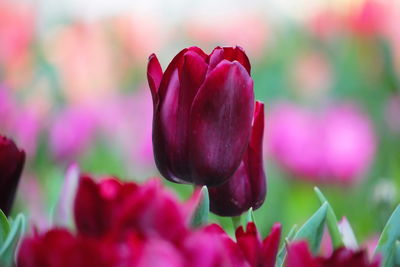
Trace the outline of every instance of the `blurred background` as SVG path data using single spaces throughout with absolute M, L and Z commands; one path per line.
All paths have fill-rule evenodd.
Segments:
M 158 174 L 153 160 L 151 138 L 152 103 L 145 75 L 148 55 L 155 52 L 164 69 L 175 54 L 185 47 L 195 45 L 210 53 L 215 46 L 242 46 L 250 57 L 257 99 L 266 102 L 265 157 L 268 186 L 267 201 L 256 213 L 256 220 L 264 236 L 273 222 L 282 221 L 285 233 L 295 224 L 301 225 L 320 205 L 312 190 L 318 185 L 329 199 L 339 217 L 346 216 L 355 230 L 358 240 L 367 246 L 375 241 L 385 222 L 399 200 L 400 170 L 400 32 L 398 21 L 400 14 L 400 1 L 390 0 L 215 1 L 155 0 L 140 1 L 124 0 L 67 0 L 0 0 L 0 132 L 14 139 L 27 153 L 27 163 L 20 184 L 15 212 L 23 211 L 28 214 L 31 225 L 43 230 L 51 225 L 52 215 L 68 166 L 77 162 L 82 171 L 103 175 L 114 175 L 126 180 L 140 181 Z M 190 195 L 192 187 L 167 183 L 184 199 Z M 211 218 L 231 229 L 230 221 L 215 216 Z

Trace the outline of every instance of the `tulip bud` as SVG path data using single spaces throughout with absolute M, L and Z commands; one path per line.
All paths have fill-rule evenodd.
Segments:
M 3 136 L 0 136 L 0 209 L 8 216 L 11 210 L 15 195 L 18 184 L 21 174 L 25 160 L 25 151 L 19 150 L 13 141 Z
M 239 167 L 229 181 L 219 186 L 209 188 L 210 202 L 210 209 L 212 212 L 221 216 L 237 216 L 251 208 L 254 210 L 260 207 L 264 202 L 266 195 L 266 177 L 264 172 L 262 146 L 264 126 L 264 104 L 260 102 L 256 102 L 256 105 L 250 141 Z
M 161 174 L 169 180 L 174 182 L 213 186 L 221 184 L 227 181 L 237 169 L 248 144 L 254 108 L 254 100 L 253 81 L 250 75 L 250 63 L 244 51 L 239 47 L 217 48 L 209 55 L 205 54 L 202 50 L 196 47 L 191 47 L 181 51 L 171 62 L 164 73 L 155 55 L 150 55 L 147 76 L 153 99 L 153 146 L 156 164 Z

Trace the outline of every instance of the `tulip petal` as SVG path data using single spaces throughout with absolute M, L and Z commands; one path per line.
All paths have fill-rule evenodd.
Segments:
M 160 85 L 163 73 L 162 70 L 161 66 L 155 54 L 151 54 L 149 58 L 149 61 L 147 69 L 147 75 L 148 81 L 152 96 L 153 101 L 153 105 L 156 105 L 158 100 L 157 93 L 158 95 L 158 90 Z
M 195 97 L 191 111 L 191 116 L 189 137 L 191 165 L 193 175 L 192 179 L 194 183 L 200 184 L 213 185 L 223 184 L 235 171 L 239 165 L 243 154 L 248 144 L 254 110 L 254 101 L 253 82 L 246 70 L 240 63 L 223 60 L 215 69 L 208 74 L 206 80 Z
M 159 117 L 157 121 L 156 141 L 155 145 L 157 166 L 161 166 L 160 170 L 166 178 L 182 182 L 177 177 L 190 177 L 190 170 L 188 164 L 188 133 L 190 110 L 193 99 L 204 80 L 207 68 L 207 65 L 203 57 L 196 52 L 190 50 L 185 53 L 183 59 L 183 63 L 171 76 L 168 89 L 167 88 L 165 96 L 160 102 Z M 157 155 L 166 155 L 163 153 L 158 153 L 162 150 L 168 154 L 168 162 L 163 156 L 159 157 Z
M 242 226 L 237 229 L 235 235 L 236 235 L 237 243 L 240 248 L 251 266 L 259 266 L 259 260 L 261 248 L 261 244 L 256 226 L 253 222 L 249 222 L 245 232 Z
M 262 266 L 265 267 L 274 267 L 275 265 L 277 253 L 278 253 L 281 234 L 281 230 L 282 228 L 280 223 L 275 223 L 272 227 L 270 232 L 268 236 L 265 238 L 263 242 L 261 255 L 262 259 Z
M 314 259 L 308 247 L 308 244 L 304 241 L 300 241 L 290 244 L 288 247 L 288 253 L 286 262 L 286 266 L 295 267 L 317 267 L 319 266 L 318 261 Z
M 104 234 L 108 228 L 109 220 L 105 210 L 106 206 L 95 182 L 91 178 L 84 176 L 82 176 L 79 181 L 79 185 L 75 200 L 74 207 L 75 222 L 77 230 L 81 234 L 88 236 L 98 237 Z
M 250 62 L 247 56 L 242 48 L 238 46 L 235 47 L 216 47 L 213 51 L 210 56 L 209 63 L 209 71 L 210 71 L 216 67 L 222 60 L 234 61 L 238 61 L 241 65 L 245 67 L 249 75 L 251 71 L 251 67 Z
M 247 160 L 244 161 L 247 166 L 248 175 L 250 179 L 249 183 L 251 187 L 251 198 L 252 196 L 251 206 L 254 210 L 258 209 L 263 203 L 265 199 L 266 195 L 267 186 L 266 182 L 266 178 L 264 170 L 263 154 L 262 150 L 263 146 L 264 120 L 264 104 L 260 102 L 256 102 L 256 105 L 253 124 L 250 141 L 248 149 L 246 153 L 247 155 Z

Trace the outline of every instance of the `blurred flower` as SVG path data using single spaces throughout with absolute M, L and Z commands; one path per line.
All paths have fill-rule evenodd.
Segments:
M 38 140 L 39 138 L 40 128 L 42 124 L 42 118 L 40 118 L 36 111 L 27 106 L 24 107 L 20 107 L 19 112 L 15 116 L 13 123 L 14 123 L 14 127 L 13 131 L 15 138 L 22 146 L 26 152 L 28 158 L 34 157 L 37 149 Z
M 376 258 L 369 262 L 368 256 L 365 250 L 354 251 L 350 249 L 346 248 L 340 248 L 335 250 L 331 256 L 327 257 L 314 257 L 309 250 L 308 245 L 305 241 L 301 241 L 290 244 L 288 247 L 287 266 L 292 267 L 342 267 L 346 266 L 369 267 L 379 267 L 380 263 L 380 259 Z
M 343 18 L 339 13 L 332 9 L 321 9 L 323 10 L 318 9 L 317 13 L 312 16 L 311 17 L 306 26 L 310 33 L 314 36 L 320 40 L 330 42 L 340 34 L 343 28 Z
M 48 202 L 46 198 L 46 193 L 45 188 L 39 183 L 39 179 L 34 173 L 26 171 L 28 172 L 24 174 L 24 178 L 20 182 L 18 186 L 17 204 L 19 208 L 23 208 L 24 212 L 29 218 L 29 225 L 32 225 L 36 230 L 41 231 L 46 231 L 51 226 L 48 211 Z
M 239 267 L 272 266 L 275 261 L 279 243 L 281 226 L 277 224 L 273 227 L 269 236 L 262 243 L 254 223 L 249 223 L 245 232 L 241 227 L 236 232 L 238 240 L 236 244 L 218 225 L 213 224 L 197 229 L 190 228 L 189 224 L 194 208 L 187 206 L 195 204 L 190 201 L 185 204 L 179 203 L 174 196 L 162 187 L 159 181 L 151 180 L 141 185 L 129 182 L 122 183 L 113 178 L 107 178 L 96 183 L 88 176 L 81 176 L 77 196 L 75 200 L 75 219 L 78 233 L 74 234 L 65 229 L 55 228 L 43 234 L 35 233 L 22 241 L 17 258 L 17 265 L 22 267 L 29 266 L 33 267 L 46 266 L 52 267 L 75 266 L 163 266 L 213 267 L 226 266 Z
M 7 217 L 11 210 L 17 188 L 25 161 L 25 152 L 17 147 L 13 141 L 3 136 L 0 136 L 0 199 L 0 208 Z
M 74 202 L 76 194 L 78 187 L 80 172 L 79 168 L 77 164 L 71 164 L 68 168 L 65 175 L 64 181 L 62 185 L 60 194 L 57 205 L 54 212 L 53 217 L 53 225 L 60 227 L 64 226 L 66 227 L 72 225 L 73 221 L 73 210 Z
M 166 30 L 159 18 L 153 14 L 149 13 L 142 14 L 144 13 L 135 12 L 134 14 L 115 17 L 112 21 L 113 30 L 117 40 L 121 42 L 123 54 L 121 56 L 121 60 L 127 60 L 127 55 L 131 62 L 127 64 L 132 64 L 132 61 L 140 63 L 140 67 L 143 64 L 147 56 L 154 51 L 159 51 L 164 45 L 166 37 Z
M 376 139 L 372 125 L 368 117 L 354 106 L 348 105 L 337 106 L 329 109 L 322 115 L 318 116 L 305 109 L 288 104 L 281 104 L 273 109 L 270 114 L 270 120 L 268 130 L 268 151 L 282 166 L 296 177 L 322 182 L 341 184 L 352 184 L 358 181 L 363 175 L 372 162 L 375 153 Z
M 350 29 L 354 31 L 354 32 L 363 36 L 379 36 L 383 34 L 387 25 L 388 13 L 388 6 L 385 1 L 373 0 L 364 0 L 361 5 L 352 10 L 348 17 L 348 21 Z
M 113 146 L 116 146 L 123 153 L 123 157 L 126 161 L 126 165 L 136 177 L 147 177 L 154 172 L 154 161 L 152 143 L 152 114 L 153 108 L 151 96 L 149 92 L 148 86 L 140 86 L 135 92 L 121 95 L 102 104 L 96 107 L 96 116 L 102 119 L 98 121 L 100 127 L 101 133 L 105 135 L 105 140 L 113 140 Z
M 155 159 L 158 168 L 165 178 L 174 182 L 213 185 L 221 184 L 230 178 L 239 165 L 249 140 L 254 109 L 254 100 L 253 81 L 250 75 L 250 63 L 244 51 L 239 47 L 216 48 L 210 55 L 206 55 L 202 50 L 196 47 L 192 47 L 183 50 L 172 60 L 164 74 L 155 55 L 150 56 L 148 67 L 148 81 L 152 93 L 154 109 L 153 122 L 153 142 Z
M 225 183 L 219 186 L 209 188 L 210 204 L 210 211 L 221 216 L 237 216 L 252 208 L 256 210 L 263 204 L 265 199 L 267 186 L 264 170 L 263 153 L 262 154 L 264 127 L 264 104 L 257 101 L 256 104 L 253 123 L 249 145 L 238 168 L 231 178 Z
M 310 52 L 299 55 L 301 56 L 297 57 L 292 67 L 292 76 L 293 84 L 292 86 L 297 93 L 308 98 L 317 98 L 322 95 L 327 93 L 328 90 L 331 89 L 333 81 L 332 72 L 330 64 L 327 59 L 323 54 L 316 52 Z
M 239 246 L 243 252 L 247 260 L 252 267 L 275 267 L 276 257 L 278 252 L 281 234 L 281 225 L 278 223 L 274 224 L 268 236 L 262 242 L 259 235 L 259 234 L 255 225 L 253 222 L 249 222 L 245 231 L 241 225 L 236 231 L 236 236 L 237 242 Z
M 371 164 L 374 158 L 376 143 L 376 138 L 369 118 L 354 106 L 338 106 L 329 110 L 325 115 L 322 124 L 322 130 L 324 146 L 321 152 L 324 159 L 324 174 L 328 179 L 332 179 L 340 183 L 349 184 L 354 183 L 364 175 L 367 169 Z
M 55 65 L 58 69 L 63 90 L 67 99 L 74 104 L 94 104 L 100 101 L 105 101 L 114 95 L 116 87 L 116 75 L 112 63 L 111 47 L 108 45 L 105 33 L 100 23 L 78 23 L 80 22 L 68 26 L 58 31 L 50 41 L 47 48 L 49 61 Z
M 298 177 L 306 179 L 318 180 L 322 167 L 321 163 L 320 150 L 319 126 L 313 114 L 307 110 L 288 103 L 281 103 L 273 108 L 269 113 L 269 117 L 267 118 L 266 139 L 268 141 L 267 148 L 268 153 L 284 167 L 288 171 Z
M 50 148 L 53 155 L 59 160 L 66 161 L 67 163 L 81 154 L 87 150 L 89 145 L 93 138 L 96 125 L 96 118 L 94 113 L 87 107 L 76 107 L 72 106 L 67 109 L 55 117 L 49 133 L 50 143 Z
M 177 203 L 177 201 L 172 194 L 163 189 L 158 181 L 152 180 L 141 186 L 133 183 L 128 183 L 122 184 L 117 180 L 112 178 L 102 180 L 98 185 L 89 177 L 82 176 L 80 180 L 74 208 L 76 226 L 79 233 L 86 236 L 101 237 L 113 232 L 120 238 L 133 231 L 143 236 L 155 236 L 170 240 L 178 241 L 187 231 L 185 215 L 184 211 Z

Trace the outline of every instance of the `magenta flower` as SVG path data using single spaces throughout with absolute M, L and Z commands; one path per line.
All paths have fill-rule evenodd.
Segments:
M 269 234 L 262 242 L 254 222 L 248 222 L 246 231 L 240 226 L 236 231 L 236 236 L 237 242 L 239 246 L 243 252 L 247 260 L 252 267 L 274 267 L 275 265 L 276 257 L 278 252 L 281 234 L 281 225 L 278 223 L 274 224 Z
M 268 150 L 271 156 L 275 158 L 282 167 L 295 177 L 319 182 L 345 185 L 353 184 L 360 180 L 365 172 L 371 164 L 374 158 L 376 146 L 376 138 L 372 124 L 368 117 L 355 106 L 351 105 L 343 105 L 330 108 L 319 115 L 308 110 L 288 104 L 277 106 L 271 113 L 268 130 Z
M 238 168 L 249 141 L 254 108 L 253 80 L 250 76 L 250 63 L 244 51 L 240 47 L 217 48 L 209 55 L 205 54 L 202 50 L 196 47 L 191 47 L 181 51 L 171 62 L 164 73 L 155 55 L 150 56 L 148 67 L 148 81 L 152 93 L 154 110 L 153 121 L 153 141 L 155 160 L 158 168 L 162 175 L 169 180 L 180 183 L 191 183 L 203 185 L 218 185 L 228 180 Z
M 293 243 L 288 246 L 288 254 L 286 263 L 288 267 L 379 267 L 380 263 L 380 259 L 376 257 L 370 261 L 368 258 L 367 252 L 364 250 L 354 251 L 344 247 L 337 249 L 328 257 L 314 257 L 311 253 L 309 249 L 308 244 L 304 241 L 302 241 Z
M 0 208 L 6 216 L 10 213 L 19 181 L 21 175 L 25 160 L 25 152 L 17 147 L 13 141 L 3 136 L 0 136 Z
M 321 155 L 324 161 L 324 172 L 323 174 L 328 181 L 333 181 L 340 184 L 349 184 L 357 182 L 364 174 L 374 159 L 376 144 L 374 131 L 369 118 L 354 106 L 339 106 L 329 110 L 325 115 L 322 123 L 322 131 L 323 145 Z
M 262 146 L 264 130 L 264 103 L 256 102 L 255 112 L 250 141 L 239 167 L 231 178 L 225 183 L 219 186 L 209 188 L 210 202 L 210 210 L 216 214 L 223 216 L 237 216 L 246 211 L 250 208 L 257 209 L 262 205 L 265 199 L 267 186 L 266 183 L 266 177 L 264 172 Z
M 73 158 L 78 156 L 86 150 L 93 138 L 96 125 L 96 118 L 89 108 L 77 107 L 72 107 L 55 116 L 50 132 L 50 150 L 57 159 L 65 161 L 71 161 Z

